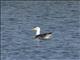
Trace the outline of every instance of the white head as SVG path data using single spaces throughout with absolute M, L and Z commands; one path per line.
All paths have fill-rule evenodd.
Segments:
M 36 35 L 39 35 L 40 33 L 40 27 L 36 27 L 31 30 L 36 31 Z

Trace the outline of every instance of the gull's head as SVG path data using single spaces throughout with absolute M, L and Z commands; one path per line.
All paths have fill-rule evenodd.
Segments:
M 40 27 L 35 27 L 31 30 L 35 31 L 40 30 Z

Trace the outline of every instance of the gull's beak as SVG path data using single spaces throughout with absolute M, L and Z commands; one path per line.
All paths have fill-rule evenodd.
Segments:
M 32 30 L 33 31 L 35 31 L 34 27 Z

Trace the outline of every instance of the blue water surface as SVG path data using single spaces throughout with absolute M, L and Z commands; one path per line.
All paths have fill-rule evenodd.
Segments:
M 80 11 L 80 1 L 2 1 L 1 4 L 1 60 L 80 60 L 80 17 L 79 19 Z M 39 42 L 40 47 L 37 47 L 37 44 L 38 42 L 32 37 L 35 36 L 35 31 L 34 33 L 31 29 L 35 26 L 37 26 L 41 27 L 41 33 L 50 32 L 52 32 L 52 38 L 48 40 L 40 42 Z

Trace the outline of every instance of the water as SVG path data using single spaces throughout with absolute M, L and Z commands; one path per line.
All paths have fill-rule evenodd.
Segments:
M 80 21 L 79 17 L 80 13 L 80 1 L 4 1 L 2 2 L 1 3 L 1 59 L 4 60 L 80 60 Z M 36 47 L 37 45 L 37 41 L 32 37 L 36 34 L 30 30 L 35 26 L 40 26 L 41 28 L 41 33 L 46 32 L 53 32 L 52 39 L 45 41 L 40 42 L 39 45 L 42 47 Z

